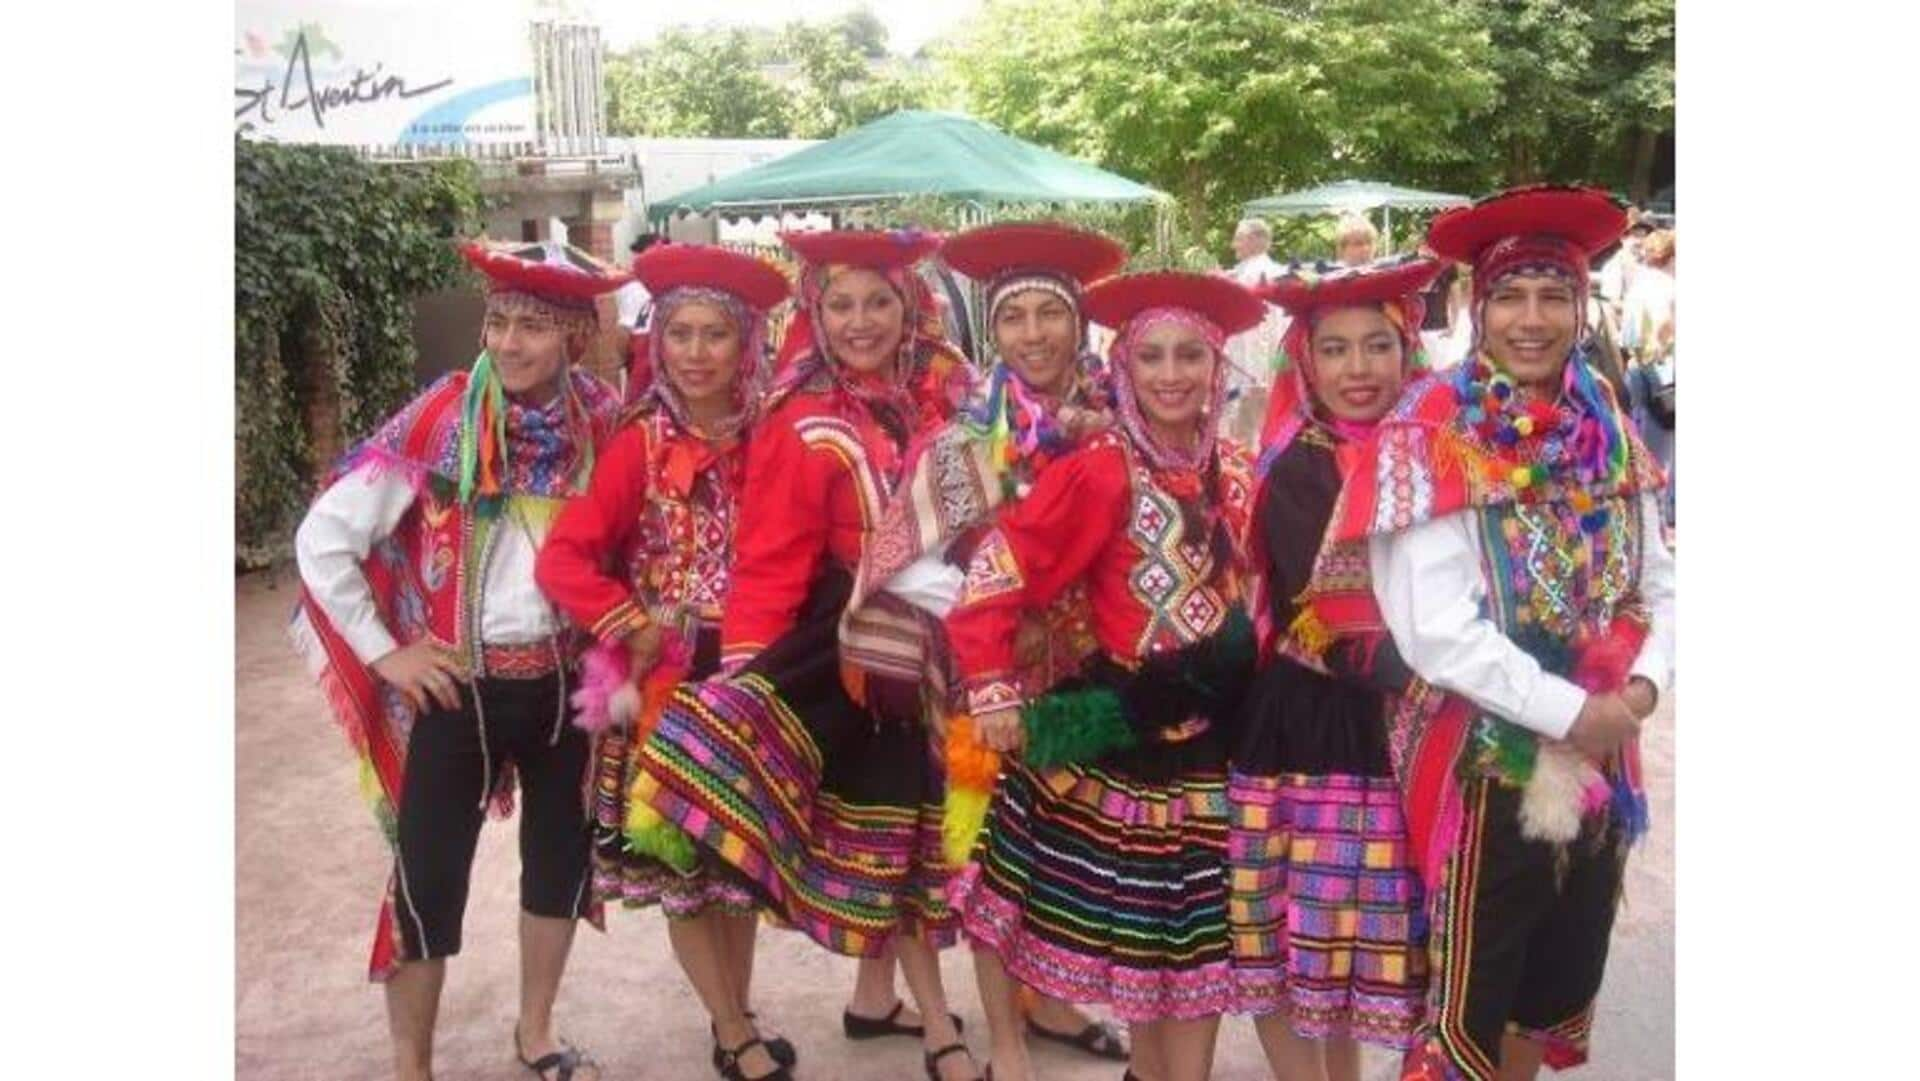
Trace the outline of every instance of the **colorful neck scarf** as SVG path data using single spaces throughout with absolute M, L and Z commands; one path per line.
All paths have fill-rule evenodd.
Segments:
M 741 344 L 740 360 L 732 388 L 733 411 L 698 432 L 710 440 L 734 439 L 748 428 L 758 402 L 762 401 L 770 378 L 764 343 L 765 316 L 728 291 L 702 286 L 686 286 L 670 290 L 655 300 L 655 312 L 647 340 L 647 369 L 634 375 L 645 384 L 636 391 L 630 389 L 635 413 L 655 408 L 664 409 L 684 431 L 696 432 L 683 397 L 666 372 L 664 330 L 676 309 L 687 303 L 704 303 L 720 308 L 733 324 Z
M 459 502 L 496 508 L 502 495 L 563 497 L 583 488 L 593 466 L 596 442 L 604 433 L 619 404 L 610 387 L 589 374 L 569 367 L 563 376 L 561 393 L 543 406 L 526 405 L 507 397 L 489 354 L 483 351 L 470 371 L 458 428 L 456 465 Z

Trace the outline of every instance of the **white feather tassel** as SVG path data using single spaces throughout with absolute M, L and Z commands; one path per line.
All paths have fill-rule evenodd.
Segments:
M 1589 791 L 1594 784 L 1604 785 L 1604 780 L 1588 759 L 1568 743 L 1542 739 L 1533 772 L 1524 791 L 1520 811 L 1521 832 L 1526 838 L 1554 843 L 1569 843 L 1578 837 Z

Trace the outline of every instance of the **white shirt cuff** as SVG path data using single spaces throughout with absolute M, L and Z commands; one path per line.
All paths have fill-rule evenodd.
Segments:
M 899 572 L 883 587 L 886 591 L 943 620 L 956 604 L 965 578 L 963 571 L 935 556 L 924 556 Z
M 398 644 L 375 612 L 367 618 L 356 620 L 350 625 L 336 626 L 339 633 L 362 663 L 369 665 L 398 648 Z
M 1576 685 L 1560 677 L 1542 672 L 1528 694 L 1516 720 L 1526 727 L 1555 739 L 1565 739 L 1587 698 L 1587 693 Z

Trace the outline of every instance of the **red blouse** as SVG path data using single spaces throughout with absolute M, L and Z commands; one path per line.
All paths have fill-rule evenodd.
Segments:
M 1217 632 L 1240 597 L 1237 567 L 1213 582 L 1214 557 L 1203 539 L 1183 539 L 1178 503 L 1119 434 L 1106 431 L 1041 473 L 1027 496 L 1005 511 L 974 552 L 959 603 L 946 619 L 952 647 L 974 714 L 1021 703 L 1014 643 L 1022 613 L 1048 607 L 1077 581 L 1084 581 L 1090 603 L 1093 634 L 1103 652 L 1127 667 L 1149 655 L 1183 647 Z M 1251 494 L 1249 463 L 1243 452 L 1223 446 L 1216 496 L 1233 537 L 1242 537 Z
M 748 453 L 733 571 L 722 623 L 722 665 L 742 663 L 792 629 L 801 606 L 828 558 L 851 571 L 859 562 L 867 532 L 877 521 L 896 483 L 903 451 L 865 409 L 830 390 L 797 390 L 756 428 Z
M 602 641 L 615 642 L 653 620 L 684 615 L 708 623 L 718 622 L 727 584 L 736 509 L 741 490 L 745 452 L 736 440 L 717 445 L 683 430 L 665 410 L 655 410 L 628 423 L 601 448 L 587 491 L 566 502 L 535 561 L 536 582 L 555 604 Z

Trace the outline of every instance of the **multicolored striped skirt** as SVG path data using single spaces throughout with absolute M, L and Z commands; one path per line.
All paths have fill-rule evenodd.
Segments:
M 592 887 L 595 899 L 636 909 L 658 904 L 670 918 L 689 918 L 711 909 L 741 915 L 754 913 L 759 907 L 752 892 L 737 874 L 705 853 L 686 874 L 649 855 L 636 850 L 625 834 L 629 805 L 628 795 L 636 775 L 637 759 L 630 729 L 622 727 L 603 731 L 596 744 L 593 783 L 593 814 Z
M 700 849 L 739 873 L 772 915 L 838 954 L 878 957 L 895 935 L 915 935 L 943 948 L 956 942 L 959 928 L 946 896 L 953 870 L 942 853 L 941 834 L 944 782 L 936 742 L 921 725 L 881 719 L 849 698 L 841 682 L 836 635 L 839 604 L 819 603 L 821 592 L 844 603 L 848 585 L 843 572 L 818 589 L 799 625 L 730 678 L 685 686 L 676 695 L 636 757 L 637 768 L 631 793 L 688 834 Z
M 1226 915 L 1227 790 L 1219 745 L 1204 735 L 1186 745 L 1144 747 L 1089 765 L 1069 765 L 1037 772 L 1011 759 L 1003 770 L 974 857 L 953 886 L 953 902 L 971 942 L 995 951 L 1012 977 L 1046 995 L 1080 1003 L 1110 1003 L 1116 1015 L 1126 1021 L 1204 1018 L 1224 1013 L 1233 1003 Z

